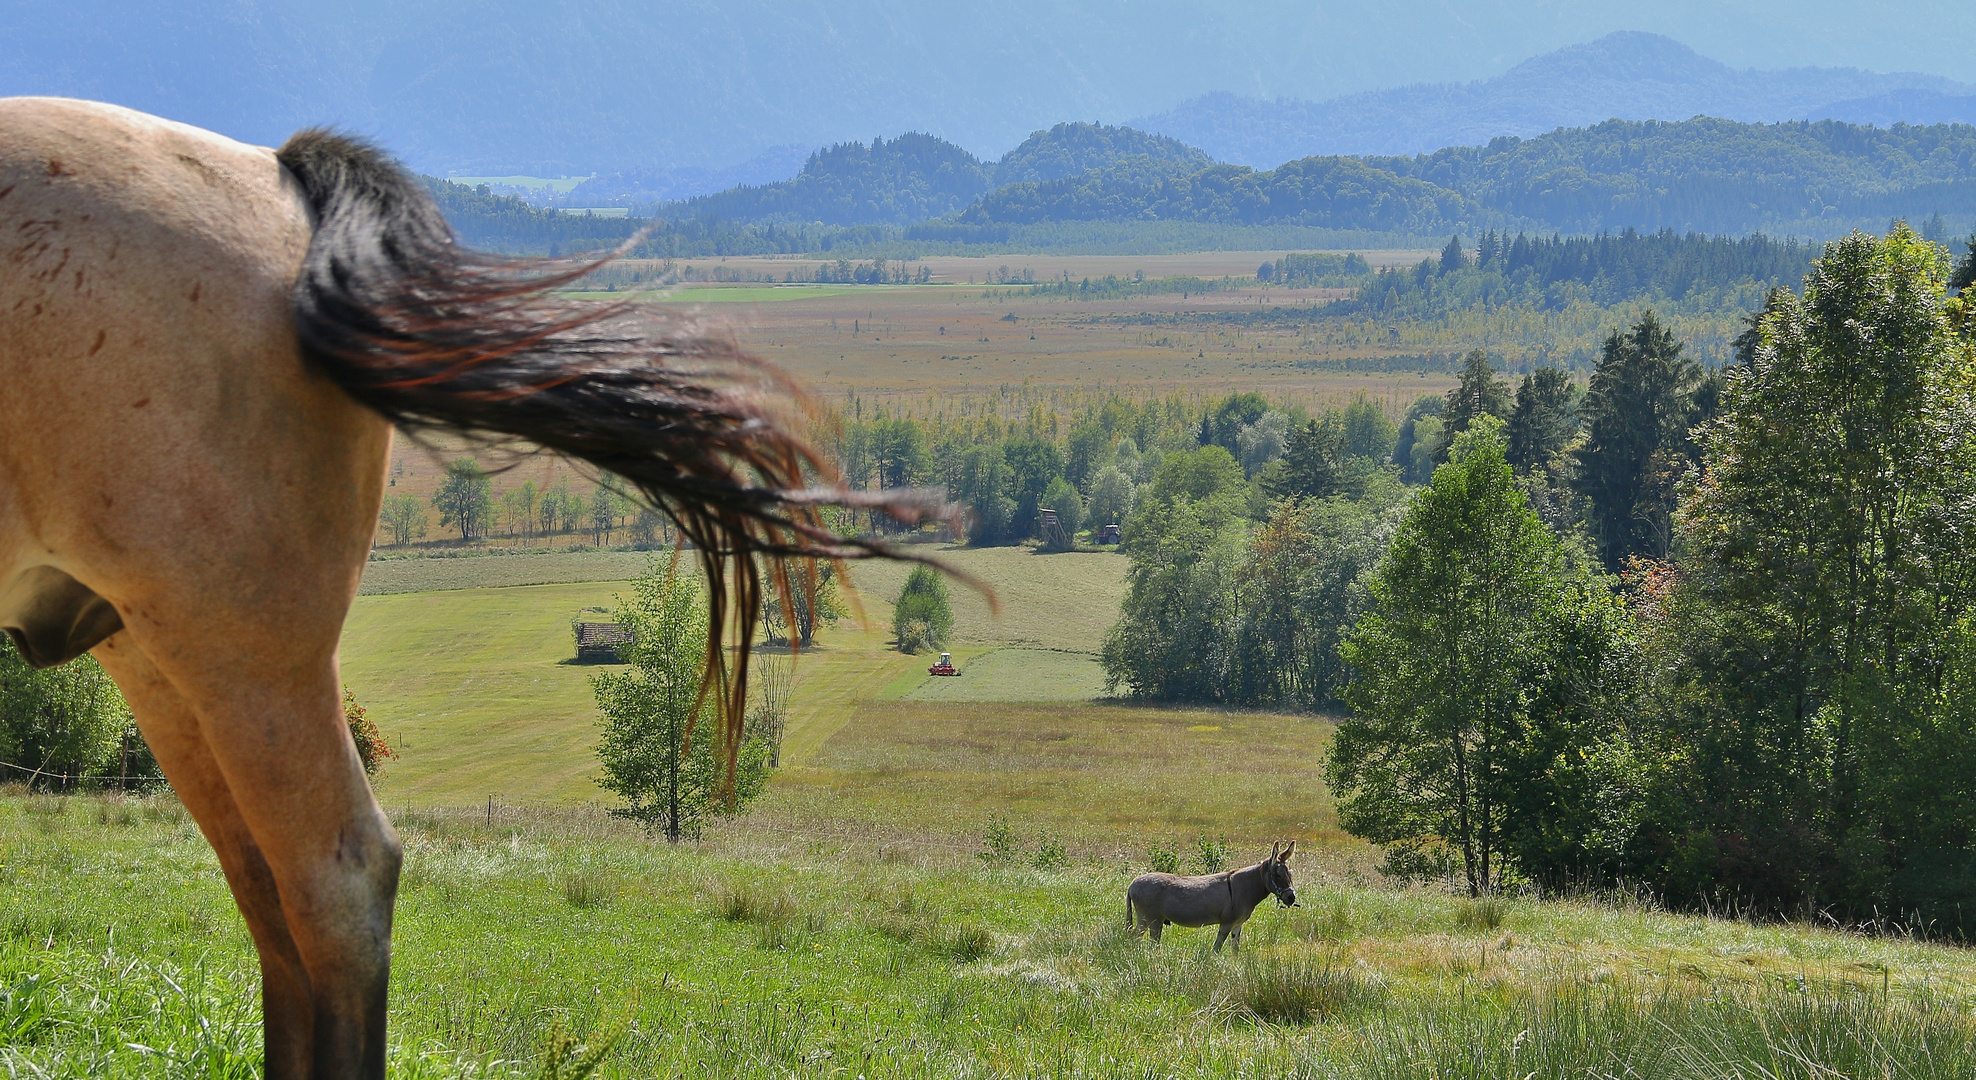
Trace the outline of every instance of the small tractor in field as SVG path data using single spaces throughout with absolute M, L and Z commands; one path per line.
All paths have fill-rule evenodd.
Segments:
M 929 675 L 936 676 L 959 676 L 960 672 L 956 669 L 951 660 L 951 653 L 942 652 L 936 663 L 929 667 Z

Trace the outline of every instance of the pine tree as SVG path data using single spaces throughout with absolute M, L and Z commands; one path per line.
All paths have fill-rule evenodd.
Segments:
M 1593 537 L 1606 568 L 1616 571 L 1635 555 L 1664 559 L 1671 548 L 1675 485 L 1688 466 L 1693 447 L 1688 435 L 1694 392 L 1704 379 L 1700 367 L 1682 354 L 1682 347 L 1650 309 L 1629 332 L 1613 331 L 1607 339 L 1583 402 L 1587 441 L 1577 452 L 1573 487 L 1589 500 Z

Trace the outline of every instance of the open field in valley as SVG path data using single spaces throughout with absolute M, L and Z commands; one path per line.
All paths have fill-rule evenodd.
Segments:
M 1003 615 L 956 588 L 958 680 L 927 678 L 924 659 L 888 650 L 882 626 L 904 570 L 874 566 L 860 577 L 870 628 L 841 624 L 799 663 L 784 767 L 749 813 L 677 848 L 608 816 L 594 774 L 590 667 L 570 664 L 569 619 L 625 588 L 622 580 L 560 580 L 630 572 L 641 552 L 408 560 L 374 564 L 344 639 L 345 676 L 404 757 L 388 765 L 379 793 L 407 845 L 394 948 L 392 1075 L 503 1078 L 527 1075 L 554 1025 L 583 1034 L 629 1022 L 603 1077 L 1418 1077 L 1964 1077 L 1976 1069 L 1976 956 L 1963 949 L 1807 927 L 1666 915 L 1630 898 L 1456 900 L 1437 888 L 1395 888 L 1378 877 L 1369 847 L 1340 833 L 1318 767 L 1332 727 L 1325 717 L 1137 707 L 1090 699 L 1095 638 L 1115 616 L 1125 561 L 1115 554 L 1043 555 L 1007 548 L 941 553 L 997 588 Z M 59 797 L 0 790 L 0 1064 L 19 1077 L 247 1076 L 258 1068 L 253 952 L 204 840 L 172 798 Z M 1209 932 L 1174 928 L 1157 949 L 1124 931 L 1122 890 L 1132 875 L 1165 858 L 1192 872 L 1253 860 L 1285 837 L 1297 839 L 1298 908 L 1259 908 L 1239 955 L 1208 952 Z
M 594 705 L 588 680 L 596 668 L 574 663 L 570 623 L 587 608 L 607 608 L 649 556 L 634 551 L 374 561 L 367 568 L 364 593 L 355 603 L 344 635 L 344 676 L 405 756 L 391 766 L 379 789 L 386 801 L 424 805 L 472 802 L 486 798 L 529 804 L 592 800 L 604 794 L 593 786 Z M 1112 553 L 1035 554 L 1025 547 L 939 550 L 939 556 L 994 586 L 1003 613 L 993 616 L 984 597 L 962 585 L 954 587 L 957 655 L 970 671 L 977 660 L 988 668 L 975 679 L 928 680 L 925 657 L 907 657 L 887 647 L 891 599 L 903 584 L 906 568 L 885 563 L 852 567 L 858 597 L 871 626 L 846 620 L 797 657 L 785 761 L 801 763 L 842 727 L 862 704 L 884 697 L 923 697 L 922 683 L 952 684 L 970 700 L 1088 699 L 1102 690 L 1092 656 L 1122 597 L 1125 559 Z M 1026 682 L 1035 664 L 994 659 L 1002 649 L 1043 657 L 1049 675 L 1040 689 Z M 506 585 L 517 578 L 558 584 Z

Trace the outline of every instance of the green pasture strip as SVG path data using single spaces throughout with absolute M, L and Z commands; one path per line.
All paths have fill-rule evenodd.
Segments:
M 775 833 L 842 828 L 950 845 L 971 845 L 997 817 L 1024 838 L 1056 837 L 1081 856 L 1107 855 L 1166 842 L 1186 849 L 1203 836 L 1224 837 L 1265 854 L 1269 841 L 1296 838 L 1307 848 L 1313 844 L 1342 871 L 1365 863 L 1367 848 L 1339 832 L 1319 765 L 1334 728 L 1328 718 L 1062 702 L 925 700 L 909 697 L 863 705 L 797 767 L 782 769 L 750 820 Z M 960 679 L 929 679 L 925 685 L 967 682 Z
M 490 826 L 477 808 L 394 815 L 407 852 L 395 924 L 390 1059 L 392 1076 L 484 1078 L 529 1075 L 552 1025 L 586 1035 L 625 1016 L 632 1025 L 598 1076 L 1133 1077 L 1475 1078 L 1492 1077 L 1965 1077 L 1976 1073 L 1976 959 L 1966 950 L 1799 926 L 1718 921 L 1587 902 L 1465 901 L 1427 891 L 1369 888 L 1300 871 L 1298 909 L 1258 908 L 1239 956 L 1207 952 L 1208 931 L 1172 928 L 1157 948 L 1125 932 L 1122 893 L 1138 859 L 1079 857 L 1038 866 L 1031 850 L 992 864 L 966 851 L 766 837 L 743 826 L 676 849 L 594 812 L 501 812 Z M 261 1065 L 252 948 L 199 833 L 174 803 L 0 794 L 6 934 L 0 937 L 0 1062 L 10 1075 L 55 1077 L 254 1076 Z
M 388 763 L 378 786 L 383 798 L 402 806 L 504 800 L 515 803 L 590 802 L 604 797 L 594 785 L 595 708 L 589 678 L 598 668 L 574 664 L 570 623 L 589 607 L 608 607 L 648 556 L 639 552 L 562 552 L 558 553 L 372 561 L 346 626 L 341 653 L 344 677 L 401 757 Z M 932 548 L 935 555 L 990 585 L 1001 606 L 997 616 L 980 592 L 955 584 L 956 650 L 965 663 L 994 648 L 1089 652 L 1116 618 L 1127 561 L 1111 553 L 1043 554 L 1012 548 Z M 850 619 L 823 630 L 817 645 L 796 658 L 783 762 L 800 767 L 867 702 L 913 691 L 932 658 L 903 655 L 888 646 L 890 607 L 909 569 L 901 564 L 853 565 L 848 594 L 863 606 L 869 629 Z M 1095 675 L 1090 661 L 1049 652 L 1032 665 L 1010 664 L 992 679 L 939 679 L 971 701 L 995 687 L 998 700 L 1078 700 L 1094 696 Z
M 959 677 L 928 677 L 901 696 L 910 701 L 1049 702 L 1082 701 L 1100 697 L 1105 691 L 1105 675 L 1095 655 L 1009 646 L 958 660 Z
M 450 177 L 447 182 L 471 187 L 483 184 L 508 186 L 534 190 L 548 188 L 559 194 L 566 194 L 591 177 L 563 178 L 554 179 L 530 176 L 514 175 L 513 176 L 461 177 Z
M 662 290 L 641 291 L 633 289 L 616 291 L 586 290 L 565 292 L 559 295 L 587 299 L 640 299 L 655 302 L 685 304 L 727 303 L 757 303 L 818 299 L 851 294 L 869 295 L 881 292 L 934 288 L 928 285 L 838 285 L 803 283 L 753 285 L 689 284 Z
M 423 804 L 494 798 L 518 802 L 595 799 L 595 712 L 589 677 L 599 668 L 575 664 L 571 622 L 587 607 L 609 607 L 625 581 L 359 596 L 345 625 L 341 656 L 344 678 L 401 757 L 387 764 L 379 789 L 385 799 Z
M 652 554 L 638 551 L 582 551 L 374 559 L 366 564 L 358 595 L 386 595 L 403 593 L 607 581 L 627 581 L 643 570 Z

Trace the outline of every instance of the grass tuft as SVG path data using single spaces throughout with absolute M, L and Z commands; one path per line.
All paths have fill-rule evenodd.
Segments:
M 985 928 L 969 923 L 957 923 L 942 928 L 938 935 L 937 944 L 940 950 L 957 964 L 966 964 L 985 958 L 992 954 L 994 946 L 993 937 Z
M 558 878 L 558 886 L 564 899 L 572 906 L 580 909 L 600 907 L 609 903 L 616 897 L 617 883 L 611 875 L 590 867 L 582 867 L 563 872 Z
M 1492 895 L 1479 898 L 1462 900 L 1457 903 L 1454 922 L 1459 929 L 1471 931 L 1495 930 L 1501 925 L 1508 906 L 1506 902 Z
M 1339 964 L 1330 958 L 1296 954 L 1243 957 L 1233 989 L 1233 1004 L 1246 1015 L 1265 1022 L 1300 1025 L 1335 1019 L 1357 1009 L 1379 1003 L 1385 997 L 1381 990 L 1348 967 Z

